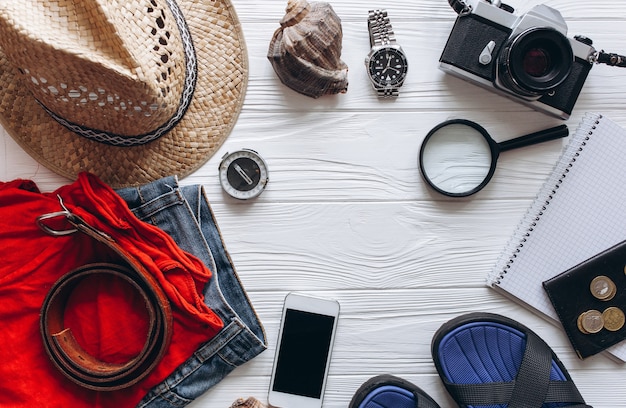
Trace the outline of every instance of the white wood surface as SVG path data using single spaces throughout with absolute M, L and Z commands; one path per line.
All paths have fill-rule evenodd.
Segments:
M 190 405 L 195 408 L 227 408 L 238 397 L 255 396 L 265 402 L 277 334 L 281 305 L 286 292 L 295 290 L 338 299 L 343 308 L 323 407 L 345 408 L 359 385 L 375 374 L 392 373 L 416 383 L 444 407 L 453 406 L 436 373 L 430 354 L 431 335 L 448 319 L 472 311 L 493 311 L 518 320 L 541 335 L 562 359 L 588 403 L 596 408 L 626 406 L 625 366 L 601 355 L 582 361 L 575 356 L 562 330 L 485 286 L 486 275 L 553 166 L 566 139 L 502 154 L 494 179 L 486 189 L 469 199 L 445 199 L 429 191 L 420 178 L 416 156 L 426 132 L 442 120 L 460 117 L 480 122 L 498 141 L 563 123 L 438 71 L 438 60 L 456 15 L 444 0 L 335 0 L 330 2 L 342 20 L 344 32 L 342 59 L 350 66 L 348 93 L 314 100 L 296 93 L 280 83 L 266 58 L 268 43 L 286 7 L 286 0 L 232 0 L 244 28 L 250 61 L 249 84 L 242 114 L 227 141 L 206 165 L 180 183 L 205 185 L 229 250 L 243 282 L 266 329 L 270 348 Z M 365 21 L 368 9 L 387 8 L 397 37 L 409 57 L 409 75 L 397 101 L 378 101 L 369 85 L 362 60 L 370 49 Z M 619 0 L 549 0 L 544 3 L 561 11 L 568 24 L 570 35 L 581 34 L 593 38 L 596 48 L 626 54 L 626 6 Z M 226 197 L 219 187 L 217 167 L 222 154 L 243 147 L 255 149 L 265 158 L 271 171 L 268 189 L 254 202 L 237 202 Z M 591 72 L 568 125 L 572 133 L 585 111 L 600 111 L 626 128 L 626 70 L 597 64 Z M 69 182 L 36 163 L 3 130 L 0 134 L 0 180 L 29 177 L 47 192 Z M 510 0 L 520 13 L 541 2 Z

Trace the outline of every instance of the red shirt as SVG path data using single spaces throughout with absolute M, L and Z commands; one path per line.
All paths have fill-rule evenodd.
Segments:
M 221 320 L 203 302 L 202 290 L 212 274 L 201 261 L 180 249 L 169 235 L 159 229 L 136 218 L 117 194 L 93 175 L 81 174 L 77 181 L 52 193 L 41 193 L 32 181 L 18 180 L 0 184 L 0 318 L 3 340 L 0 349 L 0 406 L 23 407 L 134 407 L 151 388 L 161 382 L 202 344 L 212 338 L 223 326 Z M 35 223 L 37 216 L 62 210 L 57 194 L 61 196 L 65 206 L 92 226 L 108 234 L 139 260 L 158 281 L 171 303 L 173 315 L 172 340 L 166 354 L 153 371 L 136 385 L 117 391 L 92 391 L 73 383 L 54 367 L 44 349 L 39 327 L 39 315 L 44 298 L 55 281 L 67 272 L 88 263 L 108 261 L 113 255 L 93 239 L 79 232 L 65 237 L 53 237 L 43 232 Z M 104 361 L 118 363 L 127 361 L 138 353 L 144 344 L 147 327 L 145 307 L 140 296 L 123 280 L 107 276 L 99 276 L 85 280 L 75 289 L 66 306 L 65 321 L 82 347 L 90 354 Z

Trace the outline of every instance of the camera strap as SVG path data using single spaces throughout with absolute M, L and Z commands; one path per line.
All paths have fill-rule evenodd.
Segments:
M 609 66 L 626 67 L 626 57 L 615 53 L 607 53 L 603 50 L 596 53 L 595 60 L 596 63 L 601 63 L 609 65 Z
M 462 0 L 448 0 L 449 3 L 452 8 L 458 15 L 466 14 L 472 9 Z

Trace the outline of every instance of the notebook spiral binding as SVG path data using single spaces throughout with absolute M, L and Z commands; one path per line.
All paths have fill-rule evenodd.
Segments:
M 548 209 L 551 201 L 558 192 L 560 186 L 579 156 L 584 149 L 597 126 L 600 122 L 602 115 L 597 113 L 586 113 L 583 118 L 572 138 L 562 153 L 550 176 L 543 185 L 532 204 L 518 225 L 501 254 L 492 272 L 487 275 L 487 286 L 499 285 L 506 275 L 509 269 L 543 215 Z

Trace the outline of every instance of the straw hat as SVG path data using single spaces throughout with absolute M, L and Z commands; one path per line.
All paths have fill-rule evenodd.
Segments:
M 16 141 L 33 157 L 52 170 L 73 180 L 80 171 L 91 171 L 113 187 L 143 184 L 167 175 L 187 176 L 208 160 L 229 134 L 239 114 L 247 85 L 248 60 L 242 30 L 230 0 L 0 0 L 0 122 Z

